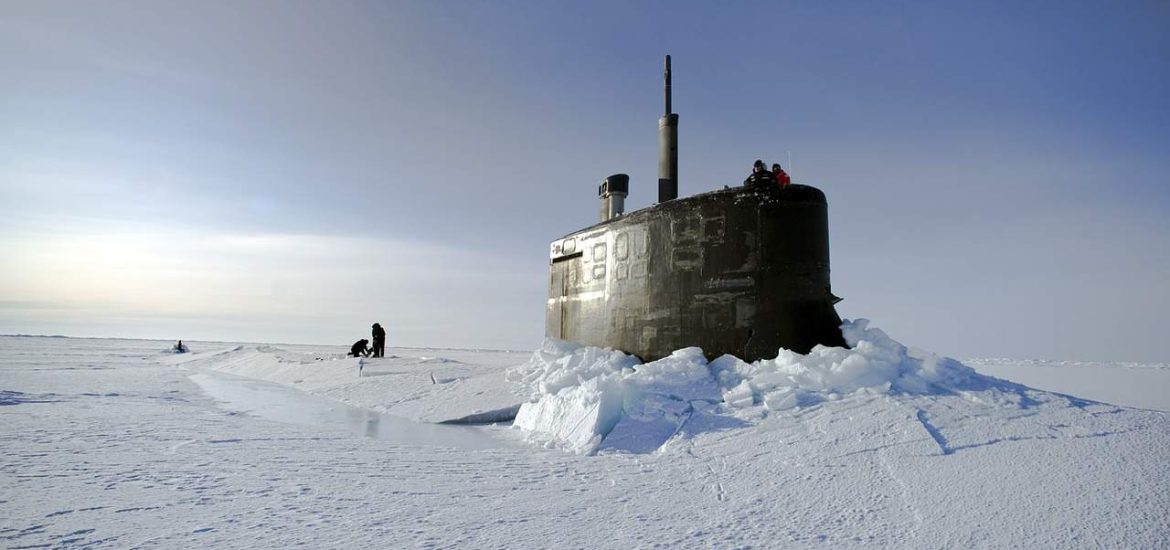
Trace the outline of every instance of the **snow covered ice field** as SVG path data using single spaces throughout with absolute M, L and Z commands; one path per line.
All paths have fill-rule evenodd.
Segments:
M 547 341 L 536 353 L 390 348 L 385 359 L 345 359 L 343 347 L 188 342 L 193 353 L 174 356 L 158 341 L 0 337 L 0 547 L 170 548 L 401 547 L 586 548 L 689 547 L 741 548 L 868 547 L 925 548 L 1040 547 L 1166 548 L 1170 543 L 1170 366 L 973 359 L 961 363 L 903 347 L 861 324 L 851 326 L 855 350 L 828 350 L 747 365 L 725 357 L 709 364 L 693 349 L 645 366 L 619 354 Z M 517 427 L 433 425 L 441 421 L 501 419 L 518 413 Z

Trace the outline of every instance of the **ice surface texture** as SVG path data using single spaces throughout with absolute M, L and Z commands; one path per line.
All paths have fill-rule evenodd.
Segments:
M 189 380 L 192 370 L 217 370 L 282 383 L 324 397 L 425 422 L 526 401 L 539 386 L 539 373 L 516 368 L 531 352 L 392 348 L 357 375 L 357 360 L 343 357 L 348 345 L 327 346 L 191 343 L 191 354 L 161 353 L 170 342 L 0 337 L 0 547 L 223 548 L 748 548 L 1165 548 L 1170 536 L 1169 414 L 1093 403 L 978 376 L 933 383 L 924 395 L 892 381 L 888 392 L 860 390 L 835 395 L 794 381 L 768 388 L 745 371 L 737 382 L 757 385 L 737 407 L 718 400 L 730 389 L 690 350 L 654 366 L 622 363 L 612 381 L 641 376 L 622 385 L 620 417 L 591 456 L 522 446 L 479 450 L 413 445 L 336 430 L 278 422 L 226 409 Z M 1091 396 L 1101 382 L 1116 380 L 1116 387 L 1167 387 L 1167 369 L 1082 364 L 1084 383 L 1066 390 Z M 787 386 L 815 404 L 774 411 L 766 401 Z M 1026 371 L 1066 372 L 1061 367 L 1022 365 L 1001 371 L 1008 379 Z M 528 383 L 505 380 L 507 369 L 531 376 Z M 696 383 L 688 375 L 696 372 L 713 382 Z M 563 375 L 566 389 L 584 385 Z

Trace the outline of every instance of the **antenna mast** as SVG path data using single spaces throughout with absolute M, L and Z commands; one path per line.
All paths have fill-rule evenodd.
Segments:
M 671 88 L 671 55 L 665 55 L 664 84 L 664 100 L 665 106 L 664 115 L 659 121 L 659 195 L 658 202 L 662 203 L 677 198 L 678 192 L 677 169 L 677 141 L 678 115 L 672 113 Z

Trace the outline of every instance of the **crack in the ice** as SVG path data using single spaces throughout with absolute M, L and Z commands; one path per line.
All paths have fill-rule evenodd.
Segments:
M 1085 434 L 1057 435 L 1021 436 L 1009 436 L 998 438 L 994 438 L 983 442 L 964 445 L 951 448 L 951 452 L 968 449 L 988 446 L 1005 442 L 1032 441 L 1064 439 L 1081 439 L 1105 437 L 1137 431 L 1141 429 L 1130 430 L 1104 431 Z
M 841 458 L 861 454 L 881 451 L 895 447 L 911 445 L 917 442 L 913 441 L 902 441 L 904 442 L 893 443 L 885 445 L 857 450 L 838 455 L 834 458 Z
M 921 409 L 916 409 L 916 418 L 923 427 L 939 447 L 942 455 L 952 455 L 955 449 L 949 448 L 947 438 L 929 421 L 925 412 Z
M 58 395 L 50 393 L 37 395 L 16 391 L 4 390 L 0 390 L 0 406 L 6 406 L 23 404 L 28 403 L 52 403 L 61 401 L 58 399 L 50 399 Z

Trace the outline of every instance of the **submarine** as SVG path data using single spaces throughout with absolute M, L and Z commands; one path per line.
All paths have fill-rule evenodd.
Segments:
M 835 306 L 840 300 L 831 291 L 826 195 L 814 186 L 795 184 L 763 188 L 729 187 L 678 199 L 677 158 L 678 115 L 671 111 L 671 58 L 665 56 L 665 111 L 659 122 L 658 203 L 640 210 L 624 212 L 630 184 L 628 174 L 609 175 L 599 186 L 600 222 L 552 241 L 549 246 L 549 282 L 546 315 L 546 337 L 622 351 L 648 361 L 660 359 L 683 347 L 700 346 L 709 360 L 727 353 L 749 362 L 775 358 L 782 348 L 804 354 L 817 345 L 845 347 Z

